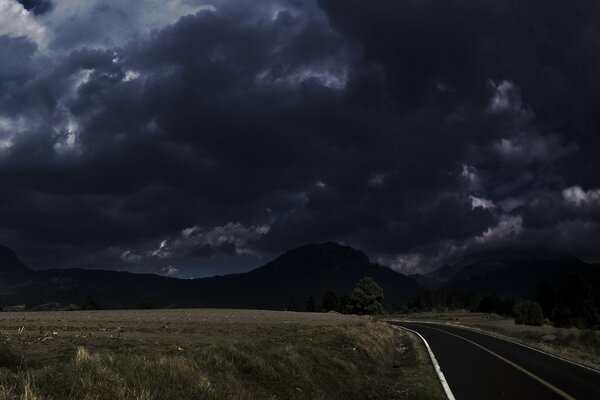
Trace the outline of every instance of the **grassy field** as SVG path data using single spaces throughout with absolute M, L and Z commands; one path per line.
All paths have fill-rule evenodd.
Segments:
M 462 325 L 492 333 L 514 340 L 518 341 L 573 361 L 581 363 L 600 370 L 600 331 L 584 330 L 573 328 L 557 328 L 549 325 L 539 326 L 516 325 L 513 319 L 504 318 L 494 314 L 459 312 L 437 313 L 431 312 L 405 315 L 398 317 L 402 319 L 418 320 L 448 323 Z
M 410 335 L 369 318 L 328 314 L 237 310 L 143 310 L 137 311 L 97 311 L 0 313 L 0 399 L 435 399 L 444 397 L 422 345 Z

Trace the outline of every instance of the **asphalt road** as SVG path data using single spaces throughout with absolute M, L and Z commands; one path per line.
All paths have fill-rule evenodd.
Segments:
M 396 324 L 420 333 L 427 341 L 437 360 L 454 396 L 458 400 L 484 400 L 507 399 L 515 400 L 524 399 L 530 400 L 545 399 L 600 399 L 600 373 L 563 361 L 559 359 L 513 343 L 468 330 L 443 325 L 401 322 Z

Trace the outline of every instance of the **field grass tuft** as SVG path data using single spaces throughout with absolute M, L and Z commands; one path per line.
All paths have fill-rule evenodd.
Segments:
M 7 347 L 1 358 L 8 360 L 0 368 L 0 399 L 285 399 L 428 399 L 443 398 L 443 393 L 420 343 L 385 323 L 363 318 L 346 323 L 327 326 L 305 326 L 297 323 L 292 330 L 271 327 L 263 334 L 248 340 L 223 340 L 213 343 L 188 341 L 185 346 L 139 344 L 125 343 L 119 348 L 114 341 L 105 346 L 78 345 L 43 363 L 31 361 L 17 362 L 20 357 Z

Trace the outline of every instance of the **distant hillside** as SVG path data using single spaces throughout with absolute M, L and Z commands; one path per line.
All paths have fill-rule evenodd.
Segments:
M 410 277 L 421 285 L 429 289 L 437 289 L 443 286 L 457 274 L 465 265 L 456 264 L 452 265 L 450 264 L 446 264 L 440 268 L 425 274 L 418 274 L 410 275 Z
M 4 288 L 22 281 L 29 278 L 34 275 L 34 272 L 30 269 L 23 265 L 15 253 L 8 248 L 0 245 L 0 289 Z
M 365 254 L 350 247 L 332 243 L 308 245 L 289 251 L 266 265 L 242 275 L 212 278 L 208 281 L 223 283 L 237 287 L 236 293 L 243 304 L 252 304 L 257 307 L 265 308 L 274 300 L 279 307 L 285 307 L 292 298 L 302 308 L 309 296 L 313 296 L 319 303 L 325 290 L 331 290 L 340 295 L 349 294 L 360 279 L 366 276 L 374 278 L 384 290 L 386 299 L 391 300 L 416 294 L 424 288 L 409 278 L 386 267 L 371 263 Z
M 508 297 L 521 298 L 536 298 L 538 293 L 539 285 L 543 282 L 556 284 L 562 280 L 567 274 L 574 273 L 582 275 L 592 288 L 593 292 L 600 295 L 600 265 L 589 264 L 569 255 L 560 255 L 525 259 L 492 260 L 482 261 L 465 266 L 461 269 L 445 284 L 443 288 L 461 291 L 471 291 L 483 294 L 494 294 Z
M 426 275 L 407 277 L 386 267 L 371 263 L 365 254 L 350 247 L 332 243 L 307 245 L 291 250 L 263 266 L 247 273 L 196 279 L 177 279 L 154 275 L 102 270 L 64 269 L 45 270 L 34 272 L 22 264 L 14 253 L 5 247 L 0 246 L 0 305 L 12 305 L 25 304 L 30 307 L 46 303 L 54 303 L 97 306 L 105 308 L 174 307 L 219 307 L 284 309 L 294 302 L 298 309 L 303 309 L 310 295 L 319 305 L 325 290 L 332 290 L 339 295 L 349 294 L 362 277 L 371 276 L 384 288 L 386 301 L 390 302 L 418 294 L 426 289 L 444 289 L 457 292 L 475 292 L 483 295 L 492 294 L 515 298 L 536 298 L 540 282 L 557 283 L 568 273 L 580 273 L 592 287 L 593 292 L 600 297 L 600 265 L 588 264 L 567 255 L 532 258 L 496 258 L 463 264 L 449 265 Z
M 76 269 L 62 270 L 58 269 L 33 272 L 7 283 L 2 300 L 4 304 L 26 304 L 30 306 L 52 302 L 82 304 L 90 301 L 104 308 L 161 307 L 225 307 L 283 309 L 293 300 L 299 308 L 303 308 L 309 296 L 314 297 L 318 305 L 325 290 L 332 290 L 339 295 L 349 294 L 360 279 L 366 276 L 372 277 L 384 288 L 386 299 L 391 300 L 413 295 L 423 288 L 409 278 L 386 267 L 371 263 L 365 254 L 350 247 L 332 243 L 303 246 L 288 252 L 262 267 L 246 273 L 199 279 L 185 280 L 145 274 L 133 274 L 125 272 Z

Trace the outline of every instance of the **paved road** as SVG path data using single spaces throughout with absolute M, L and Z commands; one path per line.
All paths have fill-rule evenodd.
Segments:
M 477 399 L 481 400 L 509 399 L 514 400 L 525 399 L 529 400 L 546 399 L 600 399 L 600 373 L 575 365 L 522 346 L 472 331 L 443 325 L 418 323 L 402 323 L 396 324 L 418 332 L 427 340 L 456 399 L 461 400 Z

